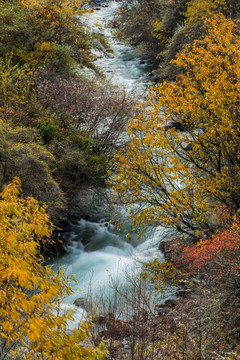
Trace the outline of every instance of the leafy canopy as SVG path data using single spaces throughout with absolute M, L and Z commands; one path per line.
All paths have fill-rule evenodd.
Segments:
M 197 0 L 193 0 L 193 1 L 187 3 L 188 6 L 185 15 L 186 18 L 185 23 L 188 25 L 193 25 L 205 20 L 206 18 L 211 17 L 213 13 L 222 12 L 226 9 L 227 9 L 227 5 L 226 0 L 200 0 L 202 1 Z
M 90 57 L 91 37 L 88 32 L 87 26 L 82 22 L 80 16 L 84 11 L 81 0 L 67 1 L 69 0 L 43 0 L 39 1 L 31 0 L 8 0 L 0 0 L 0 21 L 1 25 L 0 34 L 0 52 L 1 56 L 11 53 L 16 62 L 21 63 L 27 63 L 34 66 L 47 63 L 57 71 L 70 70 L 74 63 L 82 66 L 90 64 Z
M 127 130 L 132 140 L 116 156 L 116 174 L 114 178 L 114 191 L 127 203 L 140 203 L 142 207 L 132 211 L 135 223 L 154 223 L 172 227 L 197 239 L 205 235 L 211 235 L 216 230 L 212 214 L 216 205 L 229 208 L 234 214 L 240 209 L 240 160 L 239 145 L 240 141 L 239 114 L 240 45 L 239 22 L 227 19 L 222 15 L 218 15 L 206 21 L 205 28 L 206 33 L 203 39 L 196 41 L 181 51 L 174 62 L 184 70 L 175 83 L 165 82 L 152 89 L 147 109 L 143 110 L 141 115 L 131 121 Z
M 69 294 L 71 290 L 63 273 L 54 274 L 50 267 L 42 265 L 43 260 L 39 255 L 39 240 L 46 242 L 52 231 L 52 227 L 44 208 L 33 198 L 24 199 L 20 197 L 21 191 L 21 183 L 18 178 L 14 178 L 13 182 L 7 186 L 1 195 L 0 206 L 0 229 L 1 236 L 0 253 L 0 345 L 1 359 L 13 358 L 15 354 L 22 359 L 63 359 L 67 360 L 74 359 L 102 359 L 104 351 L 102 347 L 96 348 L 89 342 L 90 326 L 86 323 L 71 332 L 68 328 L 68 323 L 72 317 L 70 313 L 61 314 L 60 305 L 61 299 L 65 294 Z

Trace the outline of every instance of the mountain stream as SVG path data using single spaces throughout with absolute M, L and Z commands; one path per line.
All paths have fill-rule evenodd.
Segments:
M 121 230 L 117 230 L 116 225 L 120 213 L 123 220 L 126 209 L 119 205 L 115 205 L 114 209 L 106 210 L 105 205 L 98 202 L 98 204 L 91 205 L 89 220 L 84 219 L 76 220 L 69 220 L 67 227 L 62 235 L 66 245 L 67 254 L 55 261 L 55 268 L 63 266 L 68 277 L 73 275 L 77 281 L 71 284 L 73 293 L 65 299 L 62 305 L 64 310 L 70 308 L 74 310 L 74 320 L 69 326 L 75 327 L 86 313 L 87 303 L 91 300 L 91 306 L 100 311 L 99 305 L 107 307 L 113 311 L 119 311 L 120 305 L 116 298 L 116 293 L 123 290 L 128 291 L 131 286 L 131 280 L 140 273 L 142 262 L 146 262 L 157 256 L 163 258 L 158 248 L 160 240 L 165 236 L 165 230 L 160 227 L 147 231 L 139 242 L 136 238 L 136 234 L 131 229 L 129 224 L 125 222 Z M 106 74 L 106 78 L 114 84 L 122 87 L 128 92 L 134 91 L 139 100 L 145 94 L 150 83 L 148 75 L 152 68 L 146 61 L 138 57 L 132 48 L 117 40 L 112 35 L 112 29 L 108 25 L 112 20 L 113 15 L 119 5 L 117 1 L 103 2 L 99 0 L 93 13 L 89 14 L 89 20 L 94 29 L 105 35 L 113 53 L 104 55 L 96 52 L 96 65 Z M 82 307 L 73 305 L 75 300 L 81 298 Z M 130 233 L 132 239 L 129 243 L 126 237 L 126 232 Z M 166 297 L 172 296 L 170 290 Z

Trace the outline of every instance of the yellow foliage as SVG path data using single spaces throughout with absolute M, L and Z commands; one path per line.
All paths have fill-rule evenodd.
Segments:
M 61 315 L 59 306 L 61 298 L 66 294 L 72 292 L 63 273 L 54 274 L 50 267 L 42 265 L 43 260 L 39 254 L 39 240 L 46 242 L 52 232 L 52 226 L 44 209 L 34 198 L 21 199 L 21 183 L 18 178 L 14 178 L 13 182 L 7 186 L 1 195 L 0 206 L 0 230 L 1 236 L 0 251 L 0 346 L 2 359 L 11 358 L 15 355 L 22 359 L 50 359 L 54 360 L 87 359 L 102 359 L 105 350 L 101 343 L 99 348 L 94 347 L 89 341 L 90 331 L 90 324 L 86 323 L 74 330 L 68 330 L 68 322 L 71 318 L 71 314 L 67 313 Z
M 169 30 L 165 29 L 163 25 L 163 21 L 160 21 L 159 19 L 155 19 L 151 21 L 151 24 L 153 28 L 152 35 L 159 40 L 159 45 L 165 45 L 169 39 L 171 35 L 171 30 Z
M 89 63 L 91 57 L 90 52 L 91 36 L 87 30 L 88 26 L 81 21 L 81 15 L 86 12 L 83 6 L 83 2 L 80 0 L 67 1 L 69 0 L 43 0 L 39 1 L 33 0 L 24 0 L 12 2 L 11 0 L 0 0 L 2 32 L 3 36 L 3 40 L 0 45 L 0 52 L 3 57 L 9 53 L 13 55 L 14 63 L 28 64 L 35 70 L 37 65 L 48 64 L 58 70 L 69 70 L 72 64 L 85 65 Z M 12 18 L 12 23 L 7 20 Z
M 142 204 L 137 213 L 132 209 L 133 223 L 152 223 L 175 227 L 180 231 L 197 238 L 199 234 L 211 235 L 214 230 L 210 214 L 216 205 L 228 206 L 234 212 L 238 211 L 240 204 L 240 177 L 239 173 L 240 157 L 239 149 L 240 137 L 239 121 L 240 37 L 237 28 L 239 24 L 218 14 L 205 22 L 206 34 L 202 40 L 195 41 L 192 46 L 187 46 L 179 54 L 174 62 L 184 70 L 175 83 L 165 82 L 153 88 L 146 108 L 139 117 L 131 120 L 127 129 L 132 140 L 116 156 L 116 171 L 113 188 L 118 195 L 128 204 L 138 202 Z
M 193 0 L 186 5 L 188 5 L 187 10 L 185 14 L 186 18 L 185 23 L 188 25 L 196 24 L 200 21 L 207 19 L 205 18 L 209 18 L 214 14 L 212 13 L 221 12 L 226 6 L 226 0 Z

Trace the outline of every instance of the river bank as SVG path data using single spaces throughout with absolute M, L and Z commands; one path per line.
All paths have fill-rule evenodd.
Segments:
M 239 317 L 239 300 L 234 287 L 238 278 L 236 273 L 220 276 L 216 271 L 216 264 L 212 264 L 197 271 L 192 271 L 190 266 L 183 262 L 181 258 L 181 251 L 175 252 L 176 246 L 182 246 L 177 240 L 163 245 L 168 261 L 163 273 L 155 274 L 153 280 L 154 284 L 162 286 L 163 281 L 167 286 L 173 286 L 169 270 L 170 268 L 176 285 L 178 281 L 178 288 L 173 299 L 166 300 L 159 303 L 155 302 L 155 306 L 151 309 L 146 307 L 146 303 L 139 301 L 145 297 L 142 288 L 138 287 L 137 296 L 131 299 L 132 312 L 127 320 L 120 320 L 114 317 L 114 313 L 109 313 L 104 316 L 93 316 L 93 323 L 97 330 L 97 336 L 93 339 L 97 345 L 102 338 L 106 342 L 109 353 L 107 359 L 126 360 L 141 360 L 146 359 L 150 360 L 165 359 L 183 360 L 187 359 L 216 360 L 239 360 L 240 349 L 239 344 L 239 332 L 240 328 Z M 148 303 L 149 299 L 145 299 Z

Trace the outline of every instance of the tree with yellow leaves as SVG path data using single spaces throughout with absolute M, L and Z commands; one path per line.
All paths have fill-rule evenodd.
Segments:
M 50 267 L 42 265 L 43 260 L 39 254 L 39 240 L 47 239 L 51 235 L 52 225 L 49 221 L 44 208 L 33 198 L 24 199 L 20 197 L 21 189 L 21 183 L 18 178 L 14 178 L 13 182 L 7 186 L 1 195 L 0 206 L 0 232 L 1 236 L 0 249 L 0 359 L 18 358 L 23 359 L 48 359 L 56 360 L 85 359 L 102 359 L 105 352 L 104 346 L 94 347 L 89 340 L 90 332 L 90 325 L 86 322 L 78 328 L 72 331 L 68 329 L 68 324 L 72 317 L 69 313 L 61 314 L 60 307 L 60 301 L 65 294 L 69 294 L 71 290 L 63 273 L 54 274 Z
M 174 228 L 197 239 L 210 235 L 216 230 L 216 223 L 214 219 L 214 210 L 216 206 L 229 208 L 232 213 L 238 212 L 240 207 L 240 116 L 239 112 L 240 98 L 239 86 L 240 76 L 240 47 L 239 22 L 226 18 L 221 13 L 205 21 L 205 34 L 203 38 L 186 47 L 177 56 L 174 62 L 183 71 L 174 83 L 166 82 L 152 88 L 148 106 L 143 109 L 141 115 L 131 121 L 128 130 L 131 140 L 116 156 L 116 173 L 114 177 L 114 189 L 126 204 L 139 203 L 138 209 L 132 208 L 133 221 L 135 224 L 152 223 Z
M 63 72 L 66 71 L 71 71 L 74 65 L 87 66 L 91 64 L 91 58 L 90 49 L 92 45 L 92 39 L 87 27 L 81 19 L 81 15 L 86 11 L 82 6 L 82 0 L 75 0 L 71 1 L 65 0 L 44 0 L 40 1 L 32 0 L 0 0 L 0 21 L 1 25 L 0 34 L 0 55 L 5 56 L 10 52 L 15 63 L 21 64 L 26 63 L 34 67 L 47 64 L 55 70 Z

